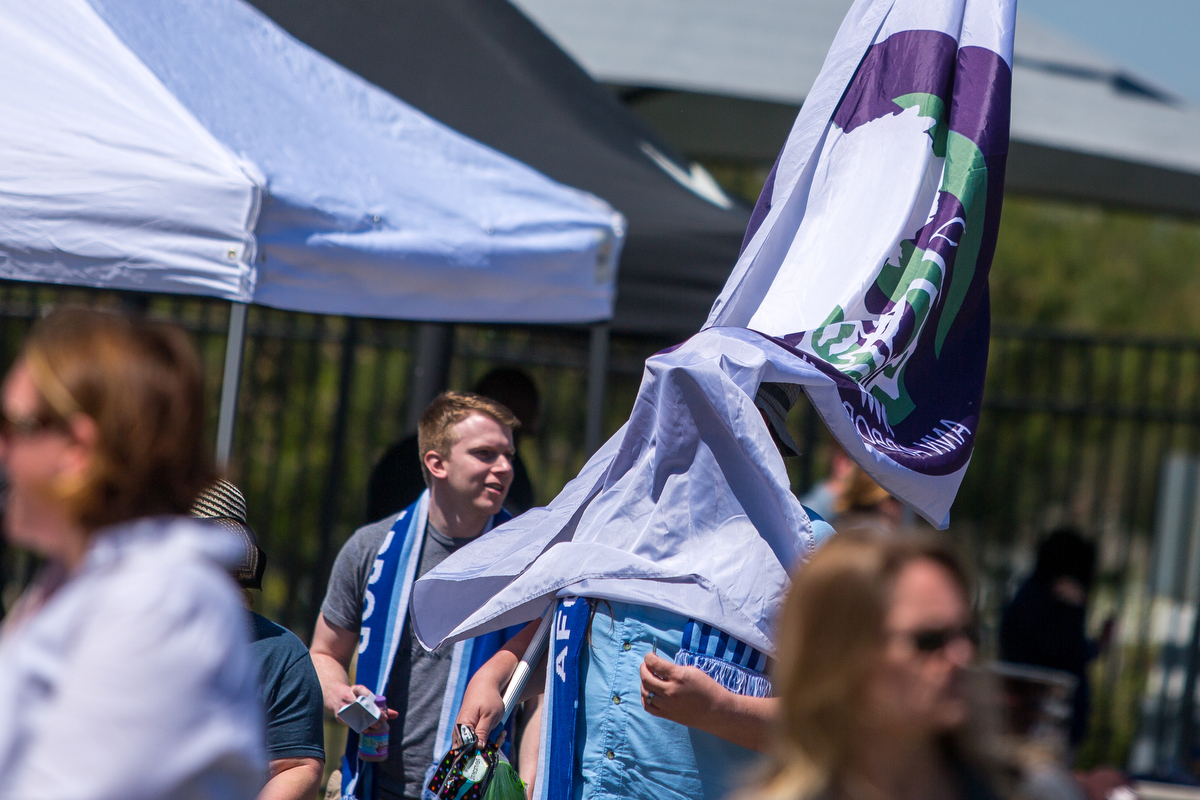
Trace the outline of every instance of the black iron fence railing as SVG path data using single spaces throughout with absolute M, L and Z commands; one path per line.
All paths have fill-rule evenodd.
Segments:
M 1035 540 L 1056 525 L 1073 524 L 1099 544 L 1098 584 L 1090 605 L 1090 631 L 1098 638 L 1109 619 L 1114 623 L 1111 645 L 1092 665 L 1093 710 L 1091 734 L 1080 754 L 1085 762 L 1124 764 L 1139 725 L 1152 721 L 1139 711 L 1148 676 L 1155 672 L 1162 646 L 1186 643 L 1165 642 L 1153 622 L 1165 606 L 1197 600 L 1155 580 L 1153 560 L 1165 536 L 1194 540 L 1180 551 L 1193 560 L 1197 557 L 1194 486 L 1177 487 L 1162 480 L 1172 464 L 1200 453 L 1200 340 L 1067 333 L 1059 331 L 997 327 L 993 331 L 984 408 L 976 451 L 953 511 L 953 529 L 963 532 L 985 577 L 985 619 L 995 625 L 1003 600 L 1030 567 Z M 1173 512 L 1188 530 L 1169 531 Z M 1191 736 L 1190 724 L 1180 735 Z
M 1003 600 L 1028 567 L 1037 537 L 1056 524 L 1073 523 L 1100 543 L 1101 574 L 1091 614 L 1095 628 L 1111 616 L 1117 620 L 1116 644 L 1096 663 L 1094 732 L 1084 751 L 1088 761 L 1123 763 L 1135 732 L 1137 705 L 1157 651 L 1152 639 L 1149 565 L 1163 502 L 1160 476 L 1172 456 L 1200 453 L 1200 340 L 1171 340 L 996 326 L 993 332 L 985 402 L 975 454 L 952 513 L 952 527 L 980 569 L 982 618 L 993 627 Z M 366 476 L 384 447 L 401 437 L 416 327 L 404 322 L 319 316 L 252 307 L 249 314 L 230 476 L 246 494 L 251 521 L 270 557 L 259 609 L 306 638 L 316 615 L 336 550 L 364 519 Z M 450 387 L 467 388 L 492 365 L 517 364 L 533 375 L 544 397 L 540 426 L 520 444 L 540 502 L 548 502 L 583 464 L 589 338 L 585 328 L 457 325 Z M 205 363 L 213 439 L 230 304 L 215 300 L 144 295 L 0 282 L 0 368 L 6 369 L 31 323 L 50 306 L 67 302 L 128 307 L 180 324 L 192 333 Z M 646 357 L 671 341 L 613 336 L 605 409 L 605 435 L 611 434 L 629 415 Z M 830 443 L 811 409 L 802 403 L 791 420 L 806 455 L 789 465 L 798 491 L 824 475 Z M 29 555 L 0 548 L 0 600 L 9 605 L 33 569 Z

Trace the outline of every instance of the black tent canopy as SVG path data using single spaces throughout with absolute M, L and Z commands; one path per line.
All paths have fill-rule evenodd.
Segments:
M 516 158 L 552 178 L 604 198 L 628 218 L 628 235 L 621 260 L 613 328 L 617 332 L 686 336 L 698 330 L 737 258 L 750 209 L 722 195 L 706 174 L 681 157 L 506 0 L 250 0 L 257 7 L 298 39 L 429 115 L 472 138 Z

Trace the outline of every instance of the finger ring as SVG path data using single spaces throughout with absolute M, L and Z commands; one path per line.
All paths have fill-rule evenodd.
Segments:
M 655 695 L 652 691 L 648 695 L 647 701 L 647 705 L 653 705 L 653 702 Z

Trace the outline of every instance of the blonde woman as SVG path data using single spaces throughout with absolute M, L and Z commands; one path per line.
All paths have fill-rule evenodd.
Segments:
M 832 537 L 798 573 L 782 614 L 775 684 L 781 698 L 778 736 L 768 776 L 743 796 L 755 800 L 955 800 L 994 797 L 986 770 L 970 744 L 971 710 L 967 698 L 965 670 L 974 658 L 968 578 L 954 553 L 936 540 L 850 530 Z
M 213 475 L 203 435 L 202 383 L 198 358 L 183 332 L 87 309 L 65 309 L 36 324 L 0 390 L 0 459 L 9 479 L 3 524 L 8 541 L 44 557 L 47 566 L 5 621 L 0 638 L 0 798 L 98 800 L 254 798 L 265 777 L 262 723 L 242 601 L 224 566 L 238 558 L 241 544 L 212 526 L 180 518 Z

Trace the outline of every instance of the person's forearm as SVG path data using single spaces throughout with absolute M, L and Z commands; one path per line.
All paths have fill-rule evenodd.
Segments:
M 356 694 L 349 685 L 348 671 L 352 663 L 359 639 L 358 631 L 332 624 L 320 612 L 315 623 L 310 653 L 322 690 L 323 704 L 330 714 L 334 714 L 348 702 L 352 702 Z
M 485 685 L 502 695 L 521 657 L 509 650 L 501 650 L 480 668 L 472 678 L 472 683 L 478 680 L 481 687 Z M 546 659 L 544 653 L 538 663 L 534 665 L 529 678 L 520 696 L 517 700 L 518 704 L 539 696 L 544 692 Z
M 507 650 L 502 649 L 481 666 L 472 680 L 478 680 L 490 688 L 494 688 L 497 692 L 501 692 L 519 661 L 519 657 Z
M 493 686 L 500 692 L 507 684 L 536 631 L 539 622 L 535 620 L 510 639 L 502 648 L 477 671 L 476 676 L 482 673 L 489 686 Z M 522 694 L 521 701 L 541 693 L 541 688 L 534 692 L 529 691 L 536 685 L 536 680 L 530 680 Z
M 769 747 L 771 729 L 780 704 L 778 698 L 764 698 L 748 697 L 727 693 L 725 702 L 705 717 L 701 729 L 717 737 L 751 750 L 766 752 Z
M 456 724 L 470 726 L 480 738 L 486 737 L 503 715 L 502 689 L 506 686 L 536 630 L 539 621 L 535 620 L 513 638 L 495 655 L 481 666 L 467 685 Z M 533 677 L 526 686 L 521 697 L 530 697 L 540 692 L 541 688 L 537 681 L 537 669 Z
M 345 704 L 342 700 L 345 691 L 349 686 L 349 678 L 347 669 L 335 658 L 329 655 L 318 653 L 311 653 L 312 661 L 321 686 L 324 705 L 328 712 L 335 715 L 340 707 Z
M 297 759 L 300 763 L 279 771 L 272 766 L 272 775 L 255 800 L 312 800 L 319 788 L 323 770 L 323 761 L 316 759 Z

